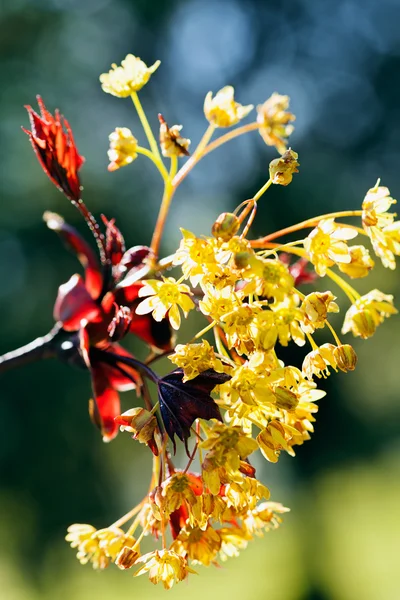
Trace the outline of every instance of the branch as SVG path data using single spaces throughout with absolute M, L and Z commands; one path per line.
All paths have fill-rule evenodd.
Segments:
M 31 363 L 44 359 L 57 357 L 57 351 L 54 342 L 55 338 L 62 328 L 60 324 L 56 324 L 52 330 L 47 335 L 37 338 L 33 341 L 13 351 L 7 353 L 0 357 L 0 373 Z

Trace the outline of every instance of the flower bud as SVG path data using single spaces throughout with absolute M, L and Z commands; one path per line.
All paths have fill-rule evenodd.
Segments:
M 138 551 L 128 546 L 124 546 L 116 558 L 115 563 L 120 569 L 128 569 L 132 567 L 136 562 L 140 555 Z
M 296 393 L 284 387 L 280 386 L 276 386 L 273 391 L 275 398 L 276 407 L 287 410 L 291 410 L 295 409 L 298 403 L 298 397 Z
M 236 268 L 240 269 L 244 269 L 248 267 L 250 264 L 252 256 L 251 253 L 247 252 L 243 251 L 245 252 L 240 252 L 235 254 L 234 256 L 234 260 Z
M 108 168 L 109 171 L 114 171 L 133 162 L 138 156 L 136 152 L 138 144 L 137 140 L 133 135 L 129 128 L 122 127 L 118 127 L 109 135 L 110 147 L 107 154 L 110 161 Z
M 158 115 L 160 125 L 159 138 L 162 155 L 166 157 L 179 156 L 177 157 L 190 155 L 188 149 L 191 142 L 190 140 L 181 136 L 180 133 L 183 125 L 174 125 L 170 128 L 161 114 Z
M 119 263 L 125 251 L 125 242 L 120 230 L 116 227 L 115 223 L 115 219 L 108 220 L 103 214 L 102 216 L 102 221 L 106 227 L 105 240 L 106 240 L 105 249 L 106 257 L 113 266 L 119 265 Z
M 133 434 L 133 439 L 137 440 L 141 443 L 148 445 L 156 457 L 158 454 L 158 450 L 156 442 L 154 438 L 154 434 L 157 427 L 157 418 L 144 408 L 134 408 L 127 411 L 121 415 L 115 418 L 115 422 L 120 426 L 121 431 L 127 431 Z
M 270 178 L 274 184 L 284 185 L 285 186 L 291 183 L 293 176 L 293 174 L 298 172 L 299 163 L 297 162 L 298 154 L 289 148 L 281 157 L 270 162 L 269 170 Z
M 334 351 L 334 356 L 336 360 L 337 367 L 344 372 L 352 371 L 355 369 L 357 362 L 357 356 L 354 350 L 351 345 L 345 344 L 337 347 Z
M 215 238 L 219 238 L 225 241 L 229 241 L 238 231 L 240 227 L 240 222 L 237 216 L 232 213 L 225 213 L 220 214 L 215 222 L 212 227 L 212 234 Z
M 115 315 L 108 327 L 108 332 L 110 340 L 114 342 L 121 340 L 128 332 L 133 318 L 132 312 L 130 308 L 125 306 L 120 306 L 118 307 L 115 303 L 116 309 Z

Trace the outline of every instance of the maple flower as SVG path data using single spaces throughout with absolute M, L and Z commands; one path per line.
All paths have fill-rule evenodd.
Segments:
M 248 512 L 248 514 L 244 517 L 243 522 L 244 526 L 249 533 L 261 536 L 263 535 L 263 531 L 278 528 L 282 521 L 282 519 L 279 515 L 290 511 L 290 509 L 285 507 L 279 503 L 268 501 L 260 504 L 254 509 Z
M 160 130 L 159 134 L 161 151 L 163 156 L 168 157 L 176 156 L 180 157 L 189 155 L 188 149 L 191 142 L 190 140 L 181 136 L 180 133 L 183 125 L 174 125 L 170 128 L 161 114 L 160 113 L 158 116 L 160 124 Z
M 186 554 L 190 559 L 194 563 L 202 564 L 208 567 L 216 557 L 221 547 L 221 540 L 218 530 L 217 532 L 210 524 L 204 531 L 198 527 L 193 527 L 187 526 L 182 529 L 172 546 L 179 554 Z
M 357 231 L 348 227 L 337 225 L 332 218 L 321 220 L 316 228 L 313 229 L 309 235 L 304 241 L 304 247 L 309 256 L 309 260 L 313 264 L 318 275 L 322 277 L 326 274 L 327 268 L 335 264 L 351 262 L 351 256 L 346 241 L 352 239 L 357 236 Z
M 279 94 L 275 92 L 261 105 L 257 105 L 257 121 L 260 125 L 259 132 L 266 144 L 270 146 L 275 146 L 278 151 L 282 154 L 286 151 L 287 139 L 295 129 L 289 122 L 295 120 L 295 115 L 287 111 L 290 101 L 289 96 Z
M 137 140 L 133 135 L 130 129 L 125 127 L 118 127 L 109 135 L 110 147 L 107 154 L 110 161 L 108 168 L 109 171 L 114 171 L 133 162 L 138 156 L 136 151 L 138 144 Z
M 44 171 L 56 187 L 65 194 L 68 199 L 78 202 L 81 194 L 81 187 L 78 172 L 84 161 L 83 157 L 78 153 L 70 126 L 67 120 L 56 110 L 54 116 L 47 110 L 41 96 L 36 96 L 40 110 L 40 117 L 28 104 L 25 108 L 28 112 L 32 131 L 22 128 L 24 132 L 28 134 L 33 148 Z
M 213 369 L 221 373 L 225 371 L 222 363 L 215 355 L 214 349 L 206 339 L 200 343 L 194 344 L 180 344 L 176 345 L 174 354 L 167 356 L 173 363 L 182 368 L 184 373 L 183 382 L 189 381 L 201 373 L 209 369 Z
M 150 68 L 138 57 L 128 53 L 125 59 L 121 61 L 121 66 L 117 66 L 114 62 L 112 65 L 112 69 L 107 73 L 100 74 L 100 80 L 103 91 L 118 97 L 123 98 L 130 96 L 134 92 L 139 91 L 149 80 L 151 75 L 154 73 L 161 63 L 158 59 Z
M 127 535 L 124 531 L 116 527 L 111 527 L 101 530 L 97 530 L 92 526 L 88 524 L 75 524 L 68 527 L 68 533 L 65 539 L 70 542 L 71 548 L 78 548 L 77 559 L 83 564 L 92 563 L 94 569 L 104 569 L 115 559 L 123 547 L 127 546 L 132 547 L 136 540 L 131 536 Z
M 336 297 L 329 291 L 324 292 L 313 292 L 304 297 L 301 307 L 303 314 L 302 327 L 304 331 L 312 333 L 315 329 L 324 327 L 325 325 L 328 313 L 335 313 L 339 312 L 339 307 L 335 301 Z
M 297 167 L 301 165 L 297 162 L 298 154 L 289 148 L 281 157 L 270 162 L 269 169 L 270 178 L 274 184 L 286 186 L 290 184 L 293 178 L 293 174 L 299 172 Z
M 153 317 L 156 321 L 160 321 L 168 314 L 169 321 L 174 329 L 178 330 L 181 323 L 179 308 L 183 311 L 185 318 L 195 305 L 190 297 L 192 293 L 187 285 L 178 283 L 173 277 L 163 277 L 162 281 L 148 279 L 139 291 L 139 298 L 147 297 L 136 307 L 136 314 L 143 315 L 151 312 Z
M 311 380 L 314 374 L 318 377 L 322 377 L 326 378 L 330 373 L 328 367 L 330 366 L 337 372 L 337 363 L 334 350 L 337 348 L 332 344 L 326 343 L 306 355 L 303 362 L 302 370 L 306 377 Z
M 358 336 L 365 339 L 372 336 L 375 333 L 376 327 L 382 323 L 384 319 L 398 312 L 393 305 L 393 296 L 384 294 L 378 290 L 375 289 L 365 295 L 358 298 L 346 313 L 342 330 L 342 333 L 352 332 L 354 336 Z
M 206 117 L 209 122 L 217 127 L 222 127 L 224 128 L 232 126 L 236 124 L 242 119 L 248 115 L 253 108 L 253 105 L 244 106 L 234 101 L 234 88 L 231 86 L 224 86 L 214 97 L 211 91 L 207 93 L 204 103 L 204 112 Z
M 140 563 L 145 563 L 134 575 L 139 576 L 148 573 L 150 581 L 154 584 L 162 582 L 165 589 L 170 589 L 174 584 L 184 580 L 191 573 L 195 573 L 195 571 L 188 567 L 187 560 L 172 550 L 163 549 L 154 551 L 144 555 L 135 562 Z
M 349 251 L 351 259 L 350 263 L 338 263 L 339 270 L 352 278 L 361 278 L 366 277 L 374 266 L 374 262 L 370 256 L 369 251 L 364 246 L 361 245 L 357 246 L 353 246 L 349 247 Z
M 390 195 L 389 189 L 387 187 L 379 186 L 379 179 L 377 184 L 367 192 L 362 204 L 362 223 L 367 232 L 369 227 L 377 227 L 381 229 L 386 226 L 391 224 L 394 220 L 395 214 L 387 212 L 392 205 L 397 202 Z
M 197 286 L 206 272 L 213 272 L 217 271 L 218 267 L 216 256 L 216 249 L 212 240 L 198 238 L 191 232 L 181 228 L 183 237 L 179 247 L 174 256 L 173 265 L 180 265 L 185 278 L 189 278 L 193 287 Z
M 382 261 L 383 266 L 394 270 L 396 265 L 394 256 L 400 254 L 400 239 L 399 232 L 400 222 L 394 222 L 396 214 L 387 212 L 392 205 L 397 202 L 391 196 L 387 187 L 379 186 L 379 179 L 374 188 L 371 188 L 366 195 L 362 204 L 362 221 L 364 229 L 370 238 L 375 253 Z

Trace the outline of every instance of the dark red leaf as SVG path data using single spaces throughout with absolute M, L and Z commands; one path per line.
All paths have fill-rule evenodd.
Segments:
M 187 451 L 187 440 L 190 436 L 190 429 L 194 421 L 198 418 L 209 420 L 213 418 L 222 421 L 218 406 L 210 395 L 215 386 L 227 381 L 232 377 L 223 373 L 217 373 L 213 369 L 209 369 L 190 381 L 183 383 L 183 369 L 178 369 L 160 379 L 158 386 L 158 396 L 161 414 L 166 431 L 171 440 L 176 451 L 174 435 L 184 442 Z

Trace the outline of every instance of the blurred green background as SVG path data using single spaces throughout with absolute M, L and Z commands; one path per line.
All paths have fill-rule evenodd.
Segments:
M 264 196 L 253 232 L 255 236 L 326 211 L 359 208 L 365 193 L 380 176 L 395 197 L 400 194 L 400 100 L 400 5 L 398 0 L 291 0 L 281 3 L 258 0 L 0 0 L 0 189 L 1 197 L 0 254 L 1 353 L 47 332 L 52 326 L 52 309 L 58 286 L 77 270 L 77 264 L 41 220 L 44 210 L 58 211 L 87 234 L 74 210 L 43 174 L 20 127 L 28 122 L 24 104 L 33 104 L 39 92 L 50 110 L 59 107 L 72 124 L 79 151 L 87 158 L 82 174 L 85 201 L 94 213 L 116 217 L 129 245 L 149 242 L 162 189 L 158 175 L 144 158 L 114 174 L 107 173 L 108 134 L 117 126 L 127 126 L 144 143 L 131 103 L 101 93 L 97 76 L 132 51 L 150 64 L 159 57 L 163 65 L 140 95 L 153 126 L 160 111 L 170 123 L 184 123 L 184 134 L 197 143 L 205 127 L 202 105 L 206 92 L 232 83 L 242 104 L 261 103 L 274 91 L 290 95 L 297 122 L 290 144 L 299 154 L 300 172 L 288 188 L 273 188 Z M 294 600 L 397 600 L 400 596 L 400 536 L 399 317 L 392 317 L 369 342 L 355 341 L 360 364 L 356 373 L 337 375 L 322 383 L 329 395 L 321 401 L 315 435 L 292 458 L 283 455 L 277 466 L 258 460 L 258 473 L 272 490 L 272 498 L 292 508 L 281 529 L 250 545 L 247 551 L 218 570 L 211 567 L 169 592 L 169 597 Z M 54 362 L 45 362 L 1 375 L 0 597 L 5 600 L 92 600 L 164 597 L 165 591 L 114 568 L 100 574 L 79 564 L 63 539 L 70 522 L 89 522 L 100 528 L 114 521 L 139 499 L 147 487 L 147 452 L 122 435 L 110 445 L 104 445 L 87 417 L 87 400 L 91 393 L 88 374 Z M 255 132 L 212 154 L 195 169 L 175 198 L 162 250 L 172 252 L 180 238 L 179 225 L 206 234 L 217 214 L 254 194 L 267 178 L 268 164 L 275 155 Z M 375 288 L 400 296 L 400 276 L 377 265 L 377 270 L 358 286 L 363 292 Z M 137 404 L 134 394 L 123 395 L 124 409 Z M 298 360 L 298 355 L 285 354 L 288 360 Z

